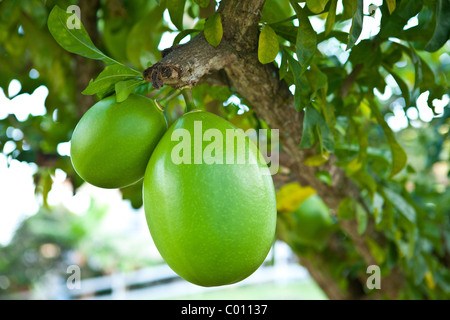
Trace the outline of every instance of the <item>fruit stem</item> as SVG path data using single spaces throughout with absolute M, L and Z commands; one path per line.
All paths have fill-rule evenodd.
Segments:
M 186 112 L 189 112 L 195 109 L 195 104 L 193 98 L 191 89 L 189 87 L 185 87 L 181 89 L 181 92 L 184 98 L 186 105 Z
M 181 94 L 181 93 L 180 89 L 176 89 L 174 90 L 173 90 L 168 94 L 161 99 L 160 102 L 161 104 L 165 104 L 172 100 Z M 159 99 L 158 100 L 159 102 Z
M 159 101 L 160 100 L 155 100 L 155 103 L 158 108 L 161 112 L 164 112 L 164 107 L 162 107 L 162 106 Z

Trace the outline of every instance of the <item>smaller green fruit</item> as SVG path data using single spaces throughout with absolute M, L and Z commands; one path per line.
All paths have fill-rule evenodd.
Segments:
M 75 170 L 85 181 L 98 187 L 107 188 L 121 188 L 135 183 L 143 178 L 147 164 L 155 147 L 167 128 L 167 123 L 162 112 L 151 99 L 138 95 L 132 94 L 124 101 L 120 103 L 116 102 L 115 96 L 108 97 L 98 102 L 86 112 L 77 125 L 74 131 L 71 142 L 71 159 Z
M 301 244 L 306 245 L 314 246 L 317 248 L 323 248 L 326 244 L 326 242 L 332 230 L 333 222 L 329 209 L 317 194 L 313 194 L 303 201 L 293 213 L 295 241 Z

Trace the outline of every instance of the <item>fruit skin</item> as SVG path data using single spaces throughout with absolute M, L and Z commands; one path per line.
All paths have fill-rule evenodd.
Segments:
M 153 101 L 143 96 L 132 94 L 123 102 L 117 104 L 115 96 L 108 97 L 98 102 L 85 113 L 75 128 L 71 142 L 71 158 L 74 169 L 86 182 L 101 188 L 121 188 L 137 182 L 142 178 L 153 150 L 164 133 L 167 129 L 167 123 L 162 112 Z
M 173 124 L 162 138 L 151 157 L 145 174 L 143 191 L 144 205 L 147 221 L 151 235 L 160 253 L 169 266 L 184 279 L 200 286 L 216 286 L 234 283 L 244 279 L 254 272 L 263 262 L 269 251 L 274 239 L 276 224 L 276 200 L 274 186 L 268 169 L 265 164 L 215 164 L 174 164 L 171 158 L 171 150 L 179 141 L 171 141 L 171 135 L 175 128 L 185 128 L 192 134 L 194 121 L 202 121 L 203 132 L 210 128 L 217 128 L 225 135 L 225 129 L 236 129 L 229 122 L 213 114 L 200 111 L 194 111 L 184 115 Z M 248 153 L 252 156 L 256 156 L 257 152 L 253 143 L 246 137 L 245 146 L 248 151 L 250 144 L 253 149 Z M 203 142 L 203 151 L 209 142 Z M 243 148 L 242 144 L 237 148 Z
M 318 249 L 322 249 L 326 244 L 327 239 L 332 231 L 334 223 L 329 211 L 329 209 L 317 194 L 313 194 L 304 200 L 292 214 L 293 215 L 294 227 L 292 236 L 294 241 L 299 244 L 304 245 L 312 246 Z

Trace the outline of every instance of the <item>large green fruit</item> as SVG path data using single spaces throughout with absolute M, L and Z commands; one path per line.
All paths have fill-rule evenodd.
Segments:
M 114 95 L 98 102 L 86 112 L 77 125 L 74 131 L 71 142 L 71 159 L 75 170 L 84 180 L 93 185 L 104 188 L 121 188 L 137 182 L 144 176 L 145 170 L 151 154 L 161 137 L 167 129 L 167 124 L 163 114 L 153 101 L 145 97 L 132 94 L 122 103 L 117 103 Z
M 274 187 L 268 168 L 265 163 L 253 161 L 260 154 L 255 145 L 241 132 L 237 133 L 240 138 L 232 147 L 225 142 L 226 131 L 235 132 L 235 127 L 225 120 L 208 112 L 195 111 L 186 114 L 177 120 L 165 134 L 152 154 L 145 174 L 143 191 L 145 212 L 150 232 L 157 248 L 169 266 L 184 279 L 200 286 L 218 286 L 237 282 L 249 276 L 262 264 L 269 251 L 274 239 L 276 223 L 276 200 Z M 243 163 L 238 163 L 238 154 L 244 150 L 247 158 Z M 208 154 L 213 155 L 217 161 L 213 164 Z M 204 157 L 199 164 L 200 151 L 204 153 Z M 204 133 L 205 137 L 201 147 L 197 142 L 202 139 Z M 178 156 L 184 156 L 184 161 L 180 163 Z M 227 161 L 227 154 L 232 161 L 234 165 Z M 187 148 L 180 148 L 181 144 Z M 224 139 L 220 140 L 220 134 Z

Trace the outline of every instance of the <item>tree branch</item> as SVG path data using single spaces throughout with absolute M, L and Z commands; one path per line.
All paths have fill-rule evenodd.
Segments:
M 186 44 L 173 47 L 171 50 L 165 50 L 163 59 L 158 62 L 144 71 L 143 76 L 146 81 L 152 82 L 154 87 L 158 89 L 164 85 L 170 85 L 176 88 L 186 87 L 187 86 L 192 87 L 198 84 L 201 79 L 209 74 L 222 69 L 231 62 L 236 59 L 235 53 L 232 52 L 230 46 L 224 41 L 216 48 L 212 47 L 206 40 L 202 33 Z

